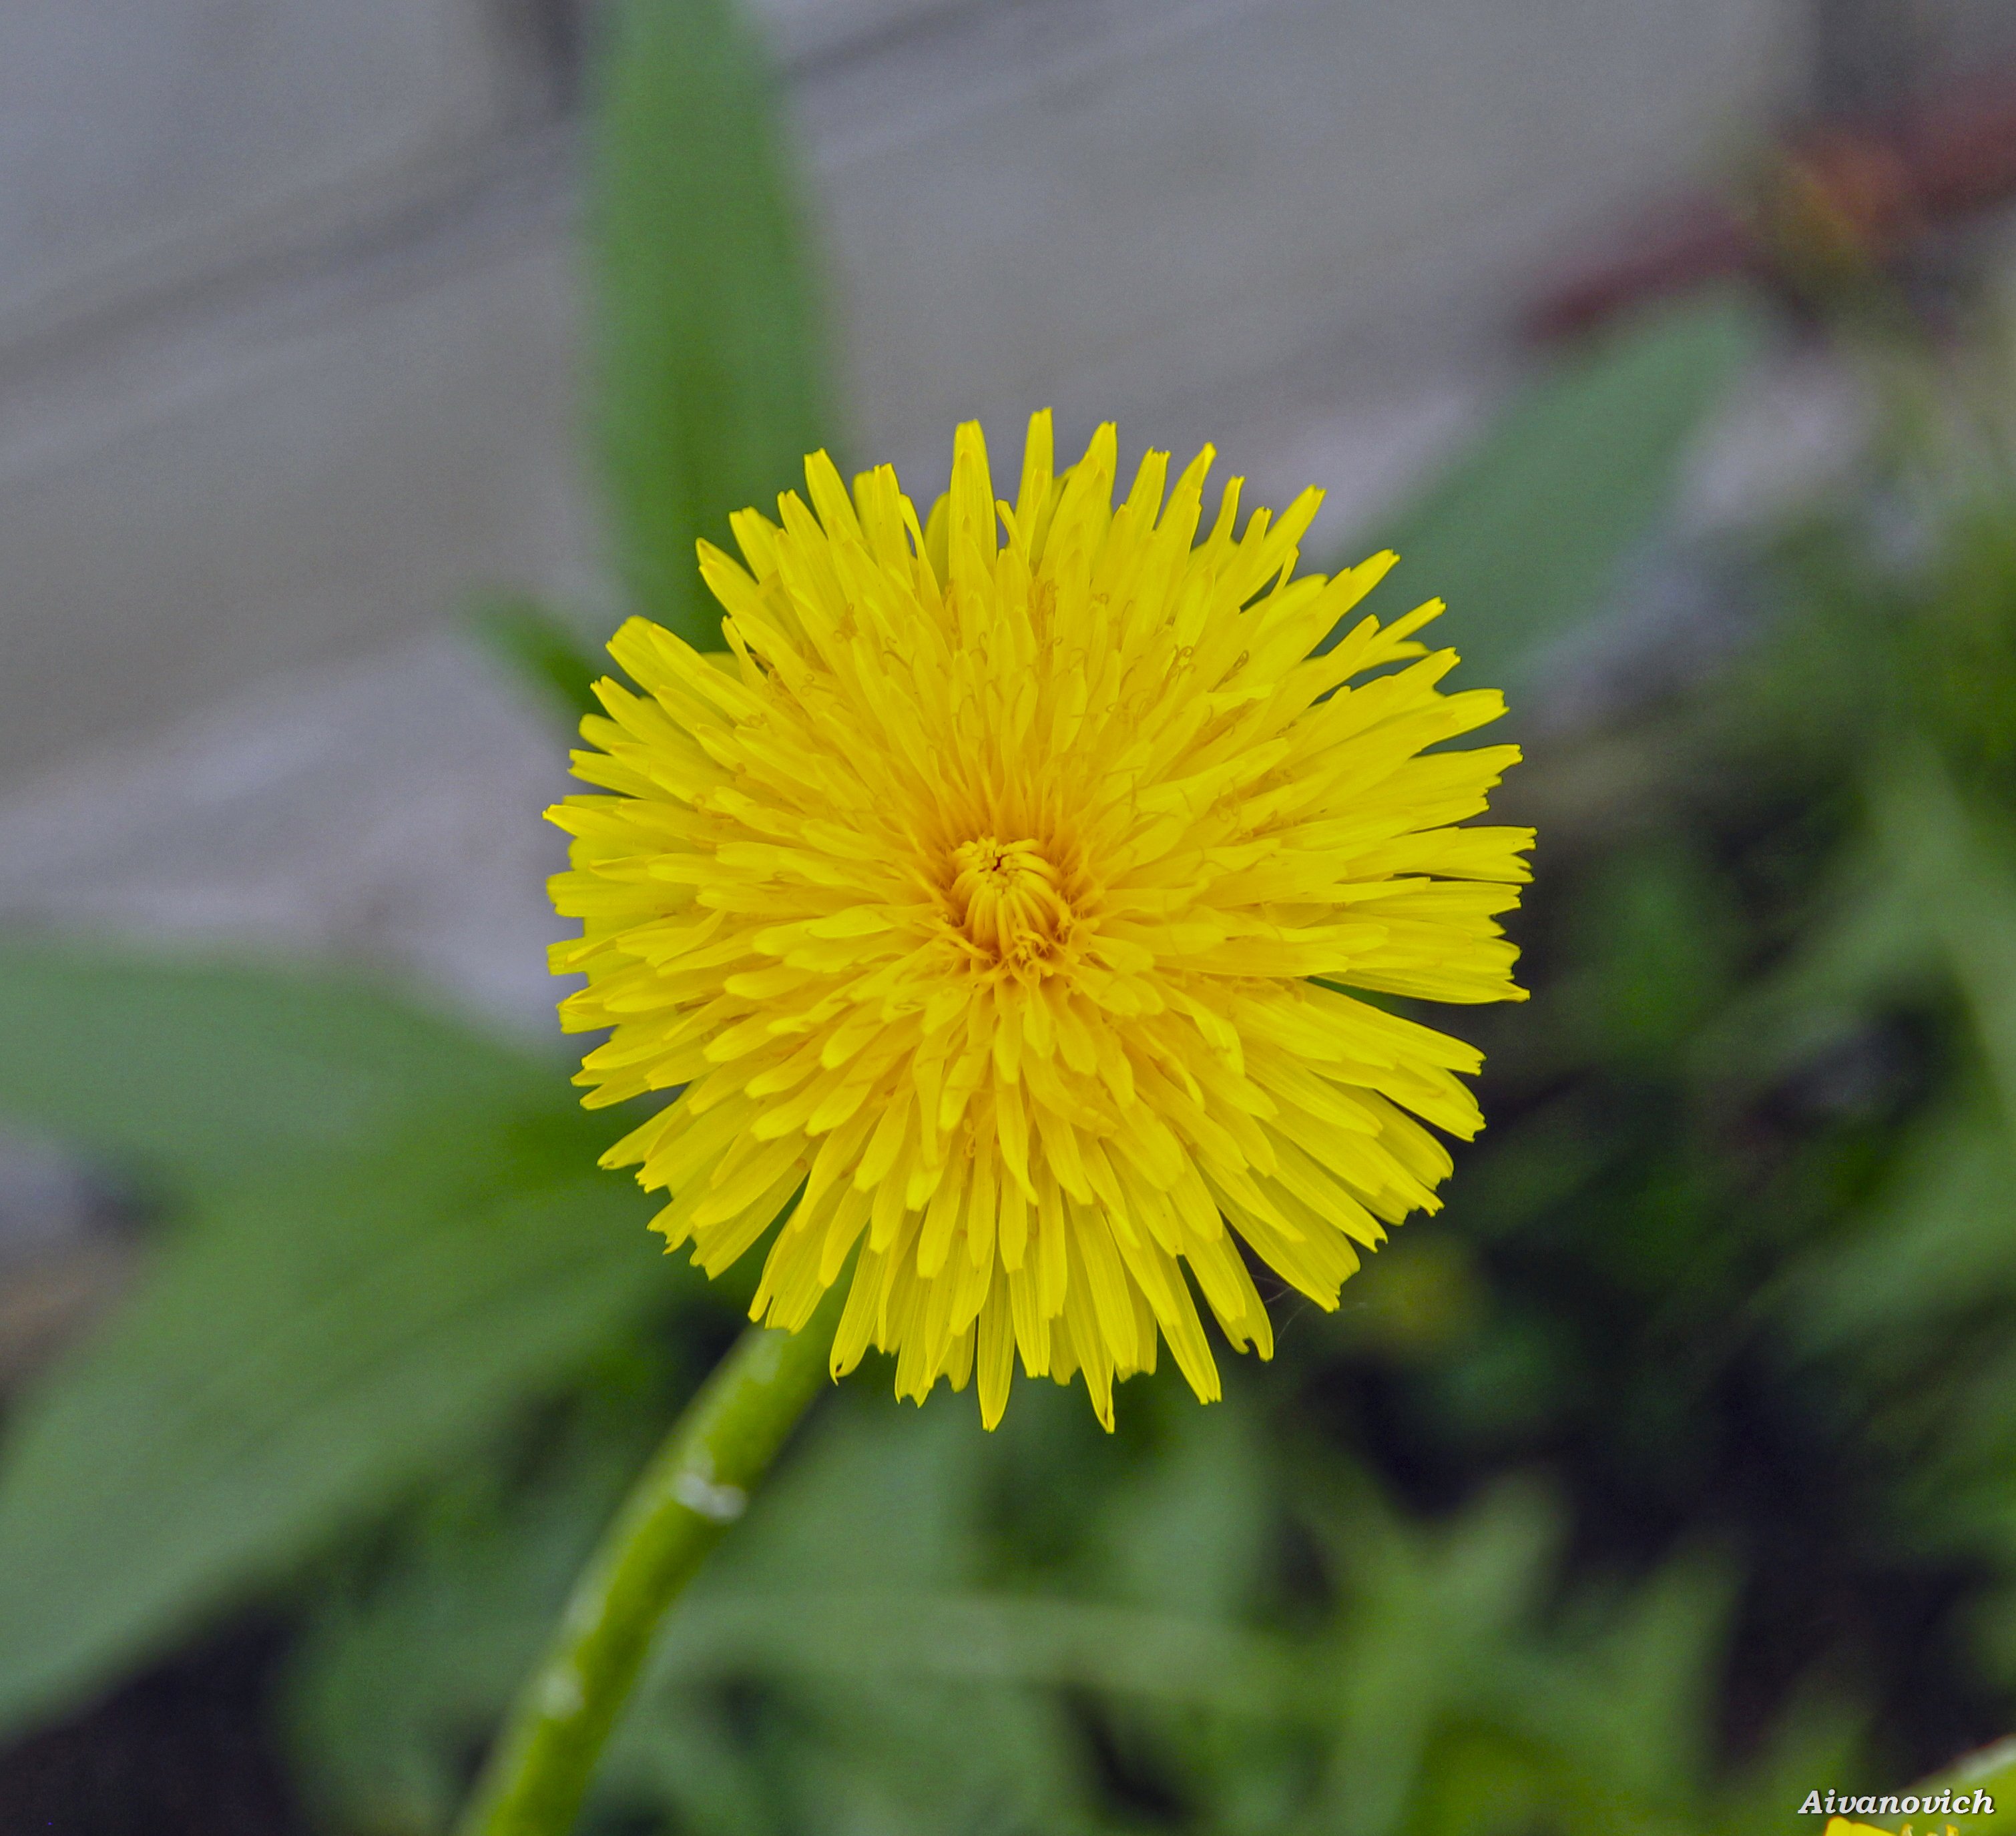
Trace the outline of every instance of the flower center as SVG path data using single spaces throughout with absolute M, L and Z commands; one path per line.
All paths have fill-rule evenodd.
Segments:
M 1035 840 L 1001 841 L 991 835 L 970 840 L 952 850 L 952 899 L 967 937 L 981 950 L 1017 968 L 1042 963 L 1068 938 L 1074 919 L 1056 868 Z

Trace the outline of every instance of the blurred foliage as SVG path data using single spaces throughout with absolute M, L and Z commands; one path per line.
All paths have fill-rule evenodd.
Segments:
M 639 1233 L 640 1202 L 593 1168 L 604 1131 L 574 1110 L 553 1070 L 362 986 L 290 974 L 97 958 L 17 947 L 0 954 L 0 1096 L 9 1113 L 130 1167 L 160 1190 L 165 1216 L 139 1291 L 14 1414 L 0 1485 L 0 1721 L 60 1704 L 315 1550 L 560 1378 L 653 1300 L 659 1265 Z
M 1751 594 L 1750 646 L 1715 675 L 1538 746 L 1501 807 L 1541 826 L 1540 878 L 1518 922 L 1534 1002 L 1461 1019 L 1487 1051 L 1485 1137 L 1461 1157 L 1445 1216 L 1411 1223 L 1325 1316 L 1279 1294 L 1276 1362 L 1227 1370 L 1225 1403 L 1201 1410 L 1170 1372 L 1129 1385 L 1111 1438 L 1073 1395 L 1025 1382 L 995 1436 L 959 1401 L 910 1414 L 875 1371 L 834 1395 L 674 1621 L 604 1769 L 590 1823 L 599 1836 L 1185 1831 L 1193 1836 L 1589 1836 L 1778 1829 L 1814 1784 L 1890 1787 L 2016 1721 L 2016 486 L 1996 437 L 1942 405 L 1967 395 L 1919 353 L 1867 462 L 1798 524 L 1711 562 Z M 0 1462 L 0 1723 L 16 1728 L 83 1701 L 189 1632 L 254 1600 L 289 1612 L 297 1631 L 275 1712 L 304 1798 L 337 1836 L 438 1832 L 614 1501 L 734 1327 L 751 1270 L 712 1286 L 653 1255 L 641 1199 L 592 1162 L 619 1124 L 578 1112 L 561 1067 L 352 980 L 20 945 L 0 951 L 0 1109 L 112 1168 L 154 1214 L 142 1278 L 13 1411 Z M 786 483 L 822 431 L 808 291 L 758 63 L 733 17 L 693 0 L 631 0 L 603 47 L 590 237 L 601 326 L 597 425 L 633 602 L 697 638 L 691 541 Z M 1634 325 L 1549 374 L 1387 534 L 1407 555 L 1396 595 L 1444 592 L 1469 680 L 1521 681 L 1579 631 L 1592 644 L 1666 505 L 1690 436 L 1760 346 L 1761 320 L 1726 299 Z M 599 665 L 535 602 L 493 602 L 485 629 L 560 707 L 577 707 Z
M 1720 401 L 1763 343 L 1762 314 L 1744 296 L 1729 293 L 1653 312 L 1603 333 L 1593 345 L 1528 385 L 1481 440 L 1365 544 L 1391 546 L 1401 555 L 1400 590 L 1444 598 L 1451 609 L 1430 637 L 1459 647 L 1474 681 L 1502 685 L 1516 705 L 1553 643 L 1587 622 L 1612 594 L 1622 555 L 1655 523 L 1671 499 L 1678 464 L 1705 412 Z
M 617 560 L 635 608 L 703 649 L 720 649 L 718 617 L 693 564 L 696 537 L 726 542 L 729 515 L 749 504 L 769 502 L 800 479 L 804 455 L 830 440 L 809 267 L 753 27 L 727 0 L 634 0 L 599 16 L 607 40 L 597 59 L 588 238 L 596 330 L 593 429 L 614 519 Z
M 584 714 L 599 711 L 592 685 L 607 670 L 576 631 L 574 621 L 528 593 L 481 595 L 470 608 L 468 623 L 472 634 L 507 666 L 566 726 L 573 727 Z

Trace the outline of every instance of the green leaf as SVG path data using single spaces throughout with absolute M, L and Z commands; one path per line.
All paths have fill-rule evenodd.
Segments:
M 282 1704 L 298 1784 L 330 1827 L 361 1835 L 445 1830 L 466 1787 L 463 1770 L 544 1648 L 573 1583 L 685 1390 L 660 1381 L 661 1361 L 633 1346 L 603 1361 L 568 1407 L 540 1410 L 535 1434 L 509 1435 L 445 1475 L 366 1561 L 351 1565 L 313 1605 L 288 1657 Z
M 508 1047 L 357 978 L 15 944 L 0 950 L 0 1114 L 130 1166 L 166 1193 L 175 1220 L 135 1294 L 19 1410 L 0 1461 L 0 1723 L 70 1701 L 376 1509 L 440 1456 L 545 1388 L 657 1292 L 662 1279 L 635 1198 L 593 1166 L 608 1129 L 574 1112 L 559 1066 Z
M 283 1173 L 299 1156 L 377 1142 L 416 1110 L 450 1100 L 473 1111 L 563 1101 L 560 1070 L 393 994 L 362 977 L 14 942 L 0 947 L 0 1116 L 159 1176 L 171 1191 L 232 1185 Z
M 800 480 L 803 458 L 826 437 L 811 284 L 759 49 L 737 9 L 721 0 L 628 0 L 613 12 L 600 71 L 589 214 L 599 331 L 597 433 L 614 512 L 619 562 L 637 609 L 702 648 L 720 649 L 718 623 L 696 571 L 695 539 L 726 542 L 730 512 L 769 502 Z
M 1429 637 L 1454 645 L 1464 658 L 1463 681 L 1523 688 L 1540 652 L 1602 609 L 1626 554 L 1669 501 L 1686 444 L 1761 343 L 1759 315 L 1738 300 L 1722 298 L 1658 313 L 1622 329 L 1528 390 L 1501 417 L 1484 441 L 1393 519 L 1369 547 L 1392 547 L 1402 558 L 1394 578 L 1413 601 L 1440 596 L 1451 608 Z
M 652 1660 L 651 1686 L 685 1684 L 709 1672 L 798 1671 L 861 1680 L 906 1675 L 938 1680 L 1078 1686 L 1253 1716 L 1292 1712 L 1294 1647 L 1276 1637 L 1211 1621 L 1086 1601 L 934 1592 L 742 1594 L 711 1589 L 697 1592 L 670 1624 Z
M 1924 983 L 1939 955 L 1924 902 L 1875 850 L 1859 848 L 1833 871 L 1812 904 L 1818 916 L 1787 955 L 1739 990 L 1692 1043 L 1688 1059 L 1696 1076 L 1748 1090 L 1761 1090 L 1818 1054 L 1847 1030 Z
M 2007 1196 L 2016 1183 L 2016 1157 L 2001 1121 L 1987 1105 L 1964 1102 L 1934 1112 L 1902 1144 L 1898 1162 L 1876 1198 L 1863 1207 L 1853 1234 L 1791 1272 L 1785 1281 L 1784 1314 L 1798 1350 L 1852 1359 L 1859 1380 L 1872 1387 L 1909 1385 L 1952 1353 L 1957 1328 L 1988 1304 L 2016 1297 L 2016 1239 L 2010 1231 Z M 1949 1366 L 1941 1381 L 1949 1392 L 1959 1380 Z
M 1929 747 L 1909 749 L 1872 789 L 1873 814 L 1885 852 L 1922 912 L 1968 1011 L 1979 1050 L 2012 1135 L 2016 1135 L 2016 878 L 2003 850 L 1993 846 L 1952 776 Z
M 566 621 L 538 598 L 524 593 L 488 596 L 473 607 L 470 620 L 479 638 L 540 695 L 571 731 L 583 717 L 603 711 L 592 690 L 594 682 L 609 673 L 607 666 Z
M 19 1413 L 0 1465 L 0 1725 L 59 1708 L 166 1644 L 211 1610 L 279 1579 L 498 1422 L 527 1396 L 550 1389 L 663 1290 L 664 1275 L 633 1195 L 592 1168 L 598 1130 L 571 1114 L 480 1123 L 455 1110 L 413 1115 L 407 1138 L 379 1153 L 304 1160 L 273 1184 L 243 1189 L 167 1244 L 135 1297 L 63 1364 Z

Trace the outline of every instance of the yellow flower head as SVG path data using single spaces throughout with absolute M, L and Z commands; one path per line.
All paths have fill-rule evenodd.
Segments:
M 751 1316 L 797 1331 L 854 1259 L 831 1367 L 849 1371 L 871 1343 L 895 1353 L 899 1396 L 977 1378 L 984 1421 L 999 1420 L 1014 1365 L 1064 1383 L 1082 1370 L 1100 1421 L 1111 1427 L 1113 1378 L 1154 1368 L 1161 1336 L 1201 1399 L 1220 1393 L 1190 1281 L 1235 1347 L 1271 1354 L 1271 1330 L 1244 1252 L 1327 1309 L 1383 1228 L 1435 1199 L 1450 1158 L 1417 1118 L 1467 1139 L 1481 1119 L 1459 1074 L 1478 1069 L 1480 1054 L 1330 984 L 1463 1003 L 1521 997 L 1496 915 L 1516 904 L 1529 829 L 1468 826 L 1517 749 L 1426 751 L 1502 713 L 1496 692 L 1440 692 L 1456 656 L 1412 641 L 1439 602 L 1384 627 L 1367 616 L 1323 655 L 1310 652 L 1391 565 L 1390 553 L 1333 578 L 1290 577 L 1320 493 L 1235 529 L 1239 480 L 1197 543 L 1208 448 L 1165 493 L 1167 455 L 1150 454 L 1117 510 L 1114 428 L 1059 476 L 1046 413 L 1031 421 L 1017 501 L 997 501 L 979 426 L 959 429 L 949 489 L 923 527 L 887 466 L 844 483 L 823 452 L 807 461 L 808 497 L 733 519 L 744 566 L 703 543 L 700 560 L 733 655 L 702 655 L 660 627 L 632 618 L 609 646 L 643 693 L 603 681 L 575 773 L 614 795 L 572 797 L 551 814 L 575 840 L 553 896 L 585 935 L 555 948 L 553 968 L 589 978 L 561 1008 L 570 1029 L 611 1029 L 580 1072 L 592 1105 L 686 1087 L 604 1158 L 672 1196 L 653 1226 L 715 1275 L 777 1222 Z

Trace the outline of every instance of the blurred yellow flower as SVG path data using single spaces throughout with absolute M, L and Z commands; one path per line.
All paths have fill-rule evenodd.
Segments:
M 977 1378 L 983 1420 L 999 1421 L 1014 1364 L 1064 1383 L 1082 1370 L 1100 1421 L 1111 1426 L 1113 1379 L 1154 1367 L 1161 1336 L 1201 1399 L 1220 1391 L 1184 1267 L 1234 1347 L 1271 1353 L 1271 1329 L 1240 1246 L 1326 1309 L 1387 1224 L 1436 1201 L 1449 1156 L 1417 1117 L 1467 1139 L 1481 1119 L 1459 1076 L 1481 1063 L 1473 1048 L 1324 983 L 1462 1003 L 1521 998 L 1496 915 L 1517 903 L 1529 829 L 1469 825 L 1517 749 L 1426 751 L 1502 713 L 1496 692 L 1440 692 L 1455 656 L 1413 641 L 1439 602 L 1384 627 L 1368 616 L 1323 656 L 1310 652 L 1391 565 L 1390 553 L 1333 578 L 1291 577 L 1320 493 L 1235 529 L 1239 480 L 1197 544 L 1208 448 L 1165 493 L 1167 455 L 1150 454 L 1117 510 L 1114 428 L 1057 475 L 1046 413 L 1031 421 L 1017 501 L 997 503 L 980 427 L 958 429 L 950 487 L 923 527 L 887 466 L 844 483 L 824 453 L 807 461 L 808 497 L 733 519 L 746 566 L 700 545 L 732 655 L 704 656 L 657 625 L 632 619 L 609 648 L 644 693 L 603 681 L 575 774 L 614 795 L 571 797 L 550 814 L 575 839 L 553 900 L 585 934 L 554 949 L 553 968 L 589 979 L 561 1007 L 570 1029 L 612 1029 L 583 1062 L 591 1105 L 687 1087 L 604 1157 L 673 1196 L 653 1225 L 715 1275 L 778 1220 L 751 1315 L 796 1331 L 855 1257 L 830 1364 L 841 1374 L 873 1344 L 896 1353 L 899 1396 Z

